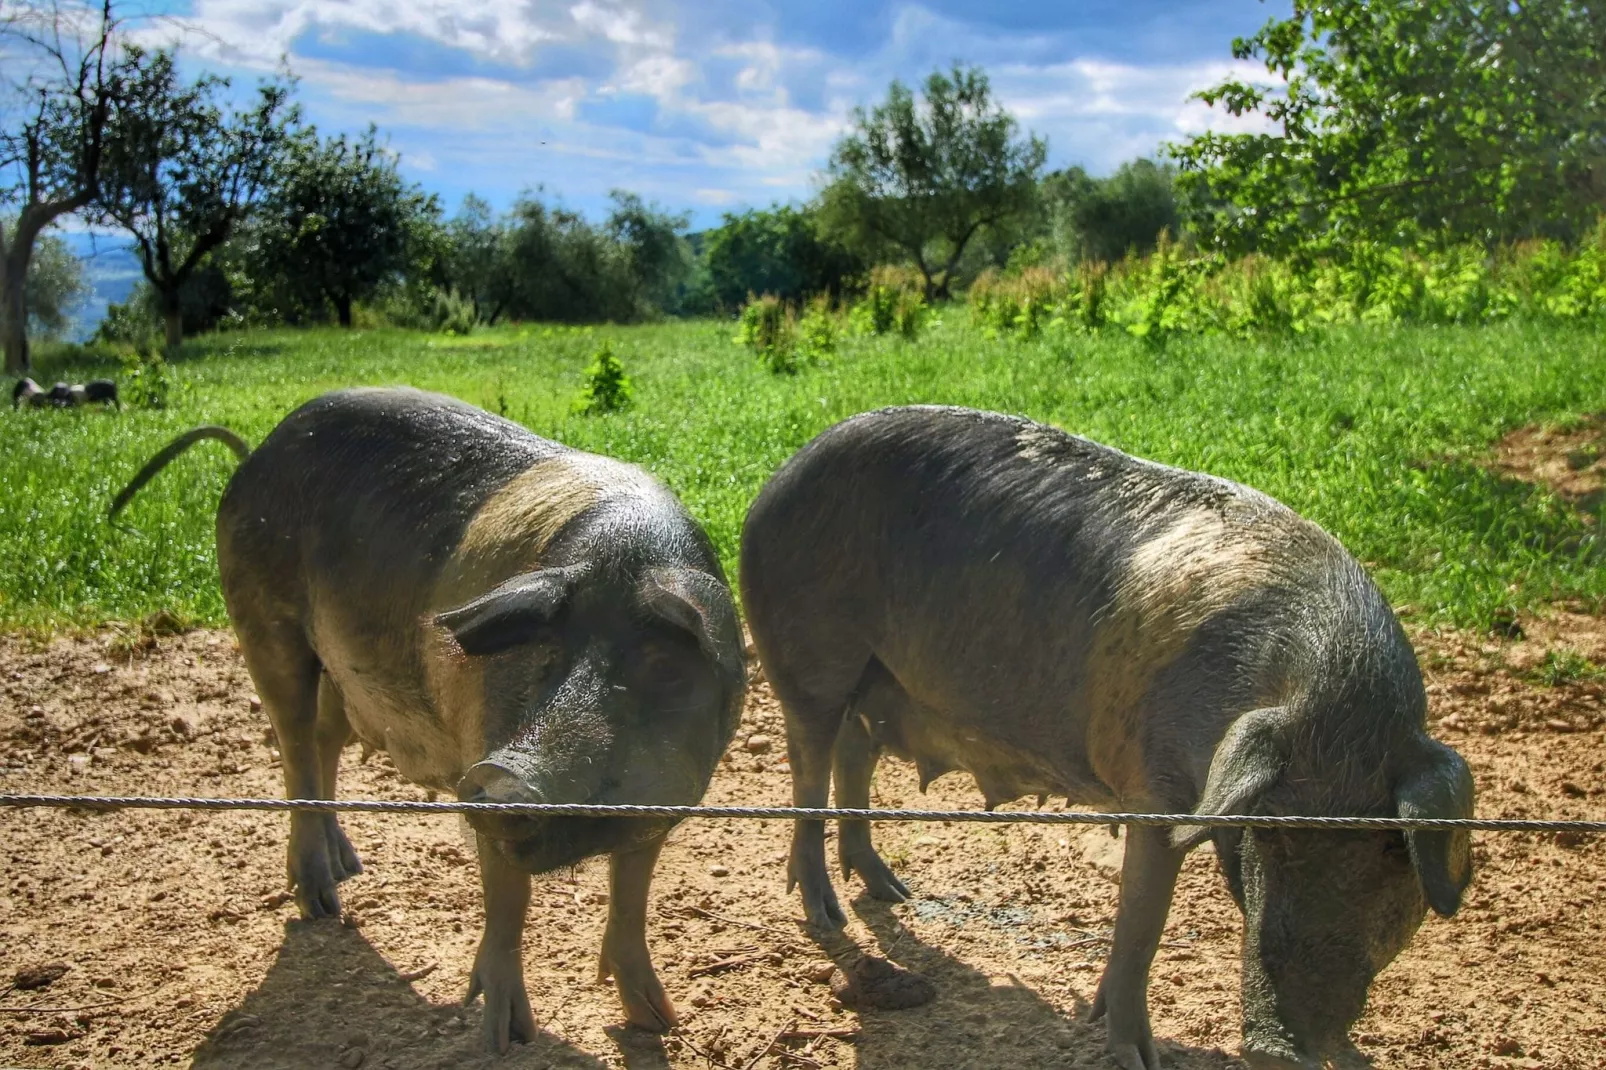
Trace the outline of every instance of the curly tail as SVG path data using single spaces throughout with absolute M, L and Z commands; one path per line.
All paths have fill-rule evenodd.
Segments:
M 222 442 L 230 448 L 241 463 L 250 456 L 251 448 L 239 435 L 225 427 L 213 425 L 203 425 L 184 433 L 161 450 L 144 466 L 115 498 L 108 512 L 108 520 L 113 519 L 128 503 L 132 497 L 166 466 L 194 444 L 205 439 L 214 439 Z

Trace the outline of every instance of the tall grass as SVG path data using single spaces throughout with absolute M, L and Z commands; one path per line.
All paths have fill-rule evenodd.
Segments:
M 212 516 L 234 462 L 223 450 L 197 447 L 143 492 L 112 528 L 103 520 L 107 503 L 129 476 L 169 438 L 200 422 L 224 423 L 256 442 L 294 406 L 328 389 L 355 384 L 408 384 L 454 394 L 572 445 L 639 462 L 662 478 L 706 525 L 730 568 L 747 505 L 769 474 L 812 435 L 855 412 L 903 402 L 954 403 L 1025 414 L 1149 458 L 1244 481 L 1279 498 L 1332 531 L 1371 569 L 1389 595 L 1423 618 L 1477 625 L 1501 611 L 1555 599 L 1606 599 L 1599 515 L 1585 516 L 1545 491 L 1498 478 L 1477 463 L 1491 442 L 1510 427 L 1606 409 L 1606 356 L 1594 327 L 1521 322 L 1479 327 L 1340 326 L 1280 337 L 1180 336 L 1160 351 L 1122 331 L 1053 336 L 1032 344 L 986 335 L 953 307 L 938 310 L 914 342 L 897 335 L 844 334 L 831 361 L 777 376 L 732 341 L 730 324 L 707 321 L 605 329 L 506 328 L 454 339 L 399 331 L 254 332 L 202 338 L 170 367 L 175 401 L 163 410 L 3 412 L 0 416 L 0 625 L 51 628 L 138 617 L 162 609 L 202 623 L 226 619 L 216 583 Z M 630 408 L 584 417 L 571 409 L 586 367 L 603 342 L 611 346 L 635 383 Z M 78 378 L 114 369 L 66 366 L 46 353 L 41 378 Z

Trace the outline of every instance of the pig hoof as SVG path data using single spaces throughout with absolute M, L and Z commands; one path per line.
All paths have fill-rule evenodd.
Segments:
M 877 853 L 872 850 L 842 857 L 841 862 L 845 877 L 856 871 L 864 883 L 869 894 L 875 899 L 888 902 L 903 902 L 911 897 L 910 891 L 885 863 Z
M 327 833 L 331 866 L 336 882 L 343 881 L 361 873 L 363 869 L 359 858 L 339 824 L 335 814 L 327 814 Z
M 470 988 L 464 1001 L 466 1005 L 483 993 L 485 1001 L 482 1023 L 482 1036 L 485 1049 L 499 1054 L 506 1054 L 512 1041 L 527 1043 L 534 1039 L 537 1030 L 523 980 L 521 967 L 516 963 L 511 966 L 477 961 L 471 977 Z
M 1109 1014 L 1109 1006 L 1102 983 L 1091 1008 L 1090 1021 L 1108 1017 L 1106 1051 L 1121 1070 L 1160 1070 L 1161 1064 L 1145 1011 L 1137 1021 L 1130 1020 L 1129 1016 L 1121 1013 Z

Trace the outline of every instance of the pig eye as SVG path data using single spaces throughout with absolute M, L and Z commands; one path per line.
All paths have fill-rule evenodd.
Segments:
M 650 644 L 642 649 L 638 672 L 643 685 L 654 690 L 678 690 L 686 685 L 690 678 L 683 659 L 674 652 L 656 644 Z

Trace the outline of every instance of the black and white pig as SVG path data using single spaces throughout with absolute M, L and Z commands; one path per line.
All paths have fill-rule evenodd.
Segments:
M 634 466 L 544 441 L 522 427 L 446 397 L 408 390 L 352 389 L 325 395 L 292 412 L 254 452 L 227 428 L 197 427 L 159 453 L 115 500 L 113 514 L 164 465 L 203 438 L 222 439 L 241 459 L 217 512 L 218 559 L 226 604 L 251 675 L 279 739 L 288 797 L 333 799 L 340 750 L 354 736 L 387 753 L 408 780 L 474 801 L 693 804 L 700 800 L 737 724 L 746 679 L 743 647 L 728 586 L 706 535 L 665 487 Z M 621 818 L 544 818 L 473 815 L 487 918 L 468 995 L 485 994 L 484 1039 L 498 1051 L 536 1031 L 523 979 L 520 947 L 532 875 L 605 853 L 611 855 L 611 891 L 601 957 L 632 1024 L 662 1031 L 676 1016 L 654 972 L 644 936 L 648 888 L 669 821 Z M 287 867 L 301 913 L 309 918 L 339 915 L 336 886 L 361 868 L 333 813 L 296 812 L 292 815 Z
M 1329 535 L 1267 496 L 1232 482 L 1145 461 L 1028 420 L 955 408 L 909 407 L 859 415 L 824 432 L 778 470 L 750 509 L 742 539 L 740 583 L 757 654 L 784 708 L 796 805 L 824 806 L 834 767 L 837 806 L 863 807 L 880 750 L 916 760 L 922 783 L 953 769 L 972 773 L 991 805 L 1026 795 L 1063 794 L 1073 802 L 1131 811 L 1221 814 L 1472 816 L 1474 787 L 1465 761 L 1425 732 L 1426 697 L 1415 656 L 1391 609 L 1355 560 Z M 1454 914 L 1472 872 L 1466 833 L 1242 831 L 1197 826 L 1178 831 L 1129 827 L 1113 947 L 1093 1008 L 1108 1019 L 1108 1049 L 1125 1070 L 1159 1067 L 1147 1006 L 1147 979 L 1185 852 L 1212 836 L 1229 888 L 1243 911 L 1243 1053 L 1255 1068 L 1308 1068 L 1349 1050 L 1347 1030 L 1362 1012 L 1372 978 L 1404 948 L 1427 913 Z M 839 925 L 843 917 L 827 874 L 822 822 L 798 822 L 789 867 L 811 923 Z M 900 900 L 908 892 L 873 849 L 865 823 L 843 822 L 839 859 L 877 898 Z

